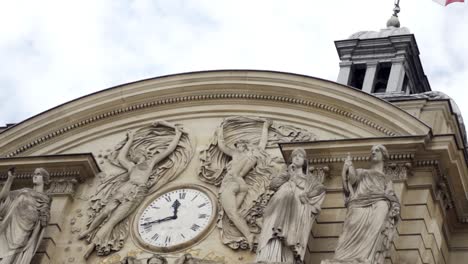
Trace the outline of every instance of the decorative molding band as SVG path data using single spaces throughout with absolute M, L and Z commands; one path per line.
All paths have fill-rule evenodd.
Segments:
M 52 182 L 56 178 L 70 178 L 77 179 L 81 182 L 84 180 L 82 179 L 80 171 L 76 170 L 77 171 L 73 170 L 74 171 L 65 171 L 53 172 L 49 172 L 51 180 Z M 33 172 L 22 172 L 24 173 L 19 172 L 21 173 L 16 173 L 16 177 L 17 179 L 26 180 L 32 179 L 32 178 L 34 174 Z M 0 173 L 0 181 L 5 181 L 7 178 L 7 173 Z
M 44 136 L 37 138 L 29 143 L 24 145 L 13 151 L 5 155 L 5 157 L 13 157 L 47 141 L 70 131 L 90 124 L 100 120 L 138 110 L 164 105 L 194 101 L 228 99 L 261 100 L 302 105 L 303 106 L 311 107 L 337 114 L 361 123 L 386 135 L 387 136 L 397 136 L 398 134 L 367 119 L 342 109 L 321 103 L 315 102 L 309 100 L 293 98 L 284 96 L 255 94 L 229 93 L 215 93 L 209 94 L 173 97 L 149 102 L 136 104 L 126 107 L 106 112 L 80 121 L 57 130 Z
M 309 163 L 312 164 L 334 163 L 342 163 L 345 161 L 345 157 L 327 157 L 325 158 L 314 158 L 309 160 Z M 413 160 L 414 158 L 414 154 L 391 154 L 389 159 L 390 161 L 395 160 Z M 364 156 L 354 156 L 352 157 L 352 161 L 369 161 L 370 157 L 368 155 Z

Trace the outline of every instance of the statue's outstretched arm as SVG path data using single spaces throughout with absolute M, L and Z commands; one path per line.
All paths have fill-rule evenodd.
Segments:
M 13 181 L 16 177 L 16 175 L 14 173 L 14 168 L 12 168 L 8 170 L 8 177 L 6 182 L 4 186 L 0 192 L 0 201 L 4 200 L 9 194 Z
M 235 153 L 236 151 L 227 146 L 226 145 L 224 140 L 223 131 L 222 127 L 220 127 L 219 129 L 218 127 L 217 134 L 218 146 L 221 151 L 225 154 L 232 157 Z
M 150 168 L 152 168 L 158 163 L 167 157 L 176 149 L 182 135 L 182 131 L 179 128 L 175 127 L 175 136 L 169 145 L 164 152 L 161 153 L 154 156 L 151 160 L 150 164 Z
M 129 149 L 133 142 L 134 138 L 134 132 L 130 130 L 127 131 L 128 140 L 119 152 L 119 154 L 117 158 L 121 165 L 124 166 L 129 172 L 134 165 L 134 163 L 129 160 L 128 160 L 127 156 L 129 151 Z
M 264 150 L 266 147 L 268 140 L 268 131 L 271 125 L 272 125 L 272 121 L 268 119 L 264 122 L 263 128 L 262 131 L 261 141 L 260 139 L 259 148 L 260 148 Z

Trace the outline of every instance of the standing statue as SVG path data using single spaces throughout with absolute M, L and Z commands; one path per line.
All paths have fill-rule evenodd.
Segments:
M 8 178 L 4 186 L 0 192 L 0 264 L 29 264 L 31 261 L 43 237 L 45 229 L 48 223 L 50 215 L 50 207 L 51 199 L 44 191 L 44 185 L 49 182 L 49 174 L 44 168 L 37 168 L 34 172 L 33 179 L 34 189 L 26 188 L 14 191 L 10 191 L 13 181 L 16 177 L 13 169 L 8 170 Z
M 294 263 L 303 263 L 304 257 L 313 223 L 320 212 L 322 203 L 325 197 L 325 188 L 322 182 L 323 178 L 314 173 L 309 173 L 308 163 L 305 150 L 301 148 L 297 148 L 293 150 L 291 157 L 291 164 L 288 166 L 287 171 L 278 177 L 273 179 L 270 187 L 273 189 L 278 189 L 269 202 L 264 211 L 264 221 L 261 233 L 259 237 L 257 252 L 257 262 Z
M 261 139 L 258 146 L 253 146 L 247 141 L 242 140 L 235 143 L 236 149 L 232 149 L 225 144 L 224 141 L 222 129 L 218 129 L 218 145 L 221 151 L 232 158 L 227 167 L 227 171 L 221 184 L 219 199 L 222 206 L 227 216 L 237 228 L 245 237 L 250 248 L 253 248 L 254 235 L 251 233 L 246 221 L 240 214 L 238 210 L 244 199 L 249 188 L 244 179 L 244 178 L 255 166 L 258 160 L 261 156 L 260 152 L 265 150 L 268 138 L 268 129 L 272 123 L 270 120 L 266 120 L 263 126 Z
M 334 259 L 322 261 L 322 264 L 382 264 L 391 245 L 396 229 L 396 225 L 399 218 L 400 208 L 400 204 L 393 190 L 392 178 L 384 173 L 384 161 L 388 159 L 389 155 L 387 149 L 382 145 L 374 145 L 371 150 L 371 169 L 355 169 L 350 156 L 346 158 L 342 172 L 343 182 L 343 186 L 345 193 L 345 203 L 347 207 L 347 213 L 343 228 L 343 232 L 340 236 L 337 248 L 335 252 Z
M 89 243 L 84 256 L 85 260 L 96 248 L 99 255 L 108 255 L 112 250 L 117 251 L 123 246 L 124 240 L 127 236 L 129 228 L 127 218 L 137 207 L 147 195 L 172 179 L 187 165 L 192 153 L 191 146 L 185 132 L 180 128 L 164 121 L 154 122 L 151 126 L 134 131 L 127 131 L 127 139 L 124 144 L 118 145 L 114 164 L 123 169 L 124 173 L 114 176 L 104 177 L 96 193 L 91 199 L 91 216 L 86 230 L 79 235 L 80 240 L 86 238 Z

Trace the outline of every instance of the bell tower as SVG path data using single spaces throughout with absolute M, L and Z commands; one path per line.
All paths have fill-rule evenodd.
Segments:
M 389 93 L 406 95 L 431 91 L 430 85 L 424 72 L 419 56 L 419 50 L 414 36 L 406 27 L 400 27 L 398 16 L 400 9 L 396 2 L 393 14 L 387 23 L 387 27 L 378 32 L 374 31 L 361 31 L 351 35 L 348 39 L 344 40 L 335 41 L 335 45 L 340 59 L 340 69 L 337 82 L 343 84 L 348 85 L 361 90 L 365 92 L 374 94 L 381 93 Z

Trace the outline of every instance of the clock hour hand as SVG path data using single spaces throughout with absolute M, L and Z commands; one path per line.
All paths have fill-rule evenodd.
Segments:
M 174 210 L 174 214 L 173 215 L 174 219 L 177 219 L 178 209 L 181 204 L 180 203 L 178 200 L 179 199 L 176 199 L 172 206 Z

